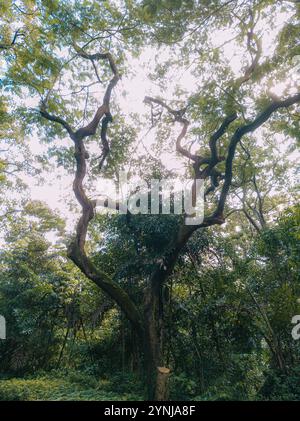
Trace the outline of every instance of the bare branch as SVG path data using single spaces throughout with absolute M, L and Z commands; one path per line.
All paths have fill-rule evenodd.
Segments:
M 300 102 L 300 93 L 299 93 L 284 100 L 272 102 L 267 108 L 263 111 L 250 123 L 240 127 L 237 129 L 232 137 L 228 148 L 228 152 L 226 160 L 225 180 L 222 188 L 220 197 L 218 205 L 214 215 L 222 218 L 223 213 L 227 196 L 231 185 L 232 179 L 232 168 L 236 147 L 244 135 L 254 131 L 266 122 L 274 112 L 281 108 L 288 107 L 299 102 Z
M 20 28 L 15 31 L 15 32 L 12 40 L 10 44 L 0 44 L 0 49 L 5 50 L 6 50 L 10 49 L 14 47 L 16 43 L 18 38 L 23 37 L 25 37 L 25 33 L 21 32 L 21 30 Z
M 185 118 L 183 116 L 187 108 L 180 110 L 174 110 L 170 107 L 163 101 L 157 98 L 146 96 L 143 101 L 148 104 L 157 104 L 164 108 L 174 117 L 174 121 L 181 123 L 183 127 L 180 133 L 177 138 L 176 143 L 176 150 L 181 154 L 189 159 L 193 160 L 194 162 L 199 160 L 198 156 L 193 154 L 189 151 L 182 147 L 181 142 L 186 135 L 189 124 L 189 121 Z
M 50 121 L 58 123 L 64 127 L 66 129 L 70 136 L 71 138 L 74 134 L 74 132 L 71 127 L 65 120 L 58 116 L 51 114 L 46 111 L 46 108 L 44 102 L 41 104 L 40 111 L 40 115 L 46 119 Z
M 82 49 L 74 43 L 73 45 L 75 50 L 80 57 L 87 59 L 91 61 L 96 73 L 98 80 L 100 80 L 99 76 L 96 69 L 94 61 L 99 60 L 107 60 L 109 64 L 114 76 L 110 81 L 106 89 L 103 99 L 103 103 L 98 109 L 92 121 L 88 125 L 77 130 L 76 135 L 77 137 L 82 138 L 93 135 L 95 134 L 98 126 L 102 117 L 105 115 L 107 116 L 106 122 L 112 121 L 112 119 L 109 108 L 110 100 L 112 91 L 118 82 L 120 78 L 116 65 L 112 56 L 109 52 L 107 53 L 102 53 L 88 54 Z M 104 138 L 103 148 L 107 150 L 107 145 L 105 142 L 106 137 L 101 135 L 102 142 Z M 106 134 L 107 124 L 105 124 L 105 132 Z

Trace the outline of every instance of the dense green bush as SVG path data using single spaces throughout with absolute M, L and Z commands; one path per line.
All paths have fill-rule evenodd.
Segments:
M 273 370 L 267 372 L 265 381 L 259 393 L 258 398 L 262 400 L 299 401 L 300 399 L 300 368 L 295 366 L 289 373 L 285 375 L 277 371 Z
M 46 375 L 41 375 L 34 378 L 24 378 L 20 379 L 16 378 L 0 380 L 0 400 L 5 401 L 17 400 L 20 401 L 30 400 L 34 401 L 39 400 L 51 401 L 62 400 L 97 400 L 101 401 L 128 400 L 142 400 L 142 395 L 137 393 L 130 387 L 132 384 L 127 383 L 126 387 L 120 388 L 119 392 L 115 390 L 118 380 L 120 381 L 121 377 L 116 377 L 115 381 L 111 382 L 104 379 L 96 380 L 95 378 L 82 373 L 74 372 L 62 372 L 56 371 Z M 133 387 L 136 391 L 138 389 Z

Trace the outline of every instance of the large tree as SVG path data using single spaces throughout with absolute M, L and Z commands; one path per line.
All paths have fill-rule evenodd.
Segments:
M 90 0 L 73 4 L 62 2 L 24 2 L 30 11 L 19 10 L 18 19 L 24 19 L 27 24 L 26 40 L 17 51 L 16 58 L 9 60 L 5 78 L 10 83 L 9 88 L 21 97 L 30 94 L 35 98 L 35 109 L 27 109 L 25 121 L 45 130 L 39 134 L 47 139 L 69 137 L 72 147 L 64 147 L 64 160 L 74 174 L 73 191 L 82 211 L 75 234 L 68 247 L 68 256 L 80 270 L 114 300 L 132 324 L 144 348 L 150 398 L 161 398 L 155 387 L 157 367 L 164 367 L 162 291 L 176 264 L 183 249 L 195 232 L 216 225 L 222 225 L 237 205 L 231 194 L 241 187 L 240 169 L 250 157 L 242 142 L 252 143 L 254 149 L 259 147 L 259 138 L 254 134 L 263 127 L 270 133 L 279 133 L 283 136 L 296 136 L 299 125 L 297 110 L 300 99 L 297 73 L 288 82 L 284 76 L 293 70 L 299 48 L 298 13 L 299 5 L 292 2 L 258 1 L 145 1 L 143 5 L 131 1 L 98 3 Z M 158 250 L 160 255 L 140 284 L 144 296 L 142 304 L 138 303 L 114 277 L 117 267 L 109 274 L 96 265 L 86 243 L 90 223 L 95 217 L 96 201 L 89 196 L 86 178 L 89 169 L 93 177 L 101 177 L 109 157 L 115 168 L 120 164 L 127 165 L 114 147 L 114 141 L 122 148 L 122 139 L 134 136 L 134 131 L 122 115 L 127 112 L 118 108 L 118 98 L 111 99 L 113 92 L 120 82 L 121 75 L 131 70 L 130 59 L 139 54 L 150 43 L 153 48 L 167 49 L 167 61 L 159 56 L 155 73 L 151 75 L 161 87 L 161 97 L 145 96 L 145 103 L 151 107 L 151 124 L 162 143 L 171 144 L 179 159 L 186 160 L 186 174 L 205 181 L 206 212 L 202 224 L 186 226 L 184 217 L 176 218 L 166 245 Z M 188 93 L 179 88 L 174 90 L 171 101 L 164 98 L 164 89 L 171 80 L 170 71 L 180 72 L 184 66 L 190 71 L 189 75 L 195 83 L 194 90 Z M 96 166 L 86 164 L 96 162 L 91 143 L 100 136 L 101 155 Z M 238 59 L 236 63 L 230 63 L 228 56 L 228 44 Z M 273 90 L 273 81 L 284 84 L 280 95 Z M 168 131 L 165 126 L 176 123 L 177 137 L 173 142 L 174 128 Z M 255 178 L 251 177 L 260 202 L 261 198 Z M 198 143 L 192 147 L 187 143 L 196 137 Z M 90 94 L 91 87 L 97 87 L 95 94 Z M 251 216 L 244 205 L 245 216 Z M 112 142 L 107 137 L 110 128 Z

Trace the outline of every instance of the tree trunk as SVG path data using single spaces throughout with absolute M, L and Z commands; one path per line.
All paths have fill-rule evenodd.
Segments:
M 163 330 L 163 307 L 161 293 L 161 286 L 157 283 L 152 283 L 147 289 L 145 293 L 145 332 L 144 343 L 145 365 L 145 371 L 148 395 L 148 400 L 154 400 L 162 396 L 167 397 L 167 392 L 163 390 L 164 386 L 167 388 L 167 384 L 168 376 L 160 371 L 163 366 L 163 371 L 168 370 L 163 365 L 163 354 L 162 350 L 163 346 Z
M 156 381 L 155 400 L 158 401 L 164 401 L 168 400 L 169 391 L 168 384 L 169 377 L 170 373 L 170 369 L 165 367 L 157 367 L 157 377 Z

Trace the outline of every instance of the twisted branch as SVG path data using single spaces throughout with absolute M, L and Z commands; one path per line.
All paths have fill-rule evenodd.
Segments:
M 205 228 L 214 225 L 220 225 L 225 222 L 224 209 L 226 201 L 232 181 L 232 169 L 236 148 L 244 135 L 255 130 L 266 122 L 274 112 L 281 108 L 284 108 L 300 102 L 300 93 L 299 93 L 284 100 L 274 101 L 250 123 L 239 127 L 232 136 L 228 146 L 224 176 L 217 170 L 214 167 L 220 159 L 217 154 L 216 143 L 219 138 L 223 135 L 230 124 L 237 118 L 236 114 L 226 117 L 220 127 L 211 137 L 209 142 L 210 144 L 211 156 L 208 160 L 208 166 L 205 170 L 205 177 L 211 175 L 215 183 L 219 184 L 218 178 L 224 179 L 219 200 L 215 210 L 210 216 L 206 216 L 201 224 L 193 226 L 181 225 L 175 236 L 171 241 L 168 250 L 163 259 L 163 264 L 158 264 L 151 276 L 151 284 L 157 287 L 161 286 L 171 273 L 181 251 L 193 233 L 196 229 Z M 173 110 L 162 101 L 156 99 L 155 102 L 159 104 L 169 111 L 174 117 L 178 116 Z M 184 119 L 180 118 L 183 125 L 183 129 L 179 136 L 181 140 L 186 133 L 186 127 Z M 146 102 L 154 101 L 152 98 L 146 97 Z M 210 187 L 214 190 L 217 186 Z M 195 171 L 195 178 L 197 175 L 197 171 Z M 206 170 L 210 167 L 210 171 Z M 194 166 L 195 170 L 196 159 Z
M 120 78 L 114 61 L 110 53 L 88 55 L 81 49 L 76 52 L 82 57 L 90 60 L 103 59 L 108 60 L 113 76 L 108 85 L 104 94 L 102 105 L 98 108 L 92 121 L 86 126 L 79 128 L 75 133 L 66 121 L 59 117 L 51 114 L 46 111 L 46 105 L 42 104 L 40 114 L 45 118 L 49 120 L 60 124 L 66 129 L 74 143 L 75 149 L 76 170 L 73 185 L 73 190 L 77 200 L 82 207 L 81 215 L 76 228 L 76 236 L 70 244 L 68 248 L 68 256 L 82 272 L 112 298 L 121 308 L 134 326 L 138 334 L 143 335 L 143 330 L 140 314 L 134 303 L 125 291 L 106 273 L 95 266 L 90 258 L 86 255 L 85 246 L 87 233 L 89 222 L 93 219 L 95 212 L 96 201 L 90 200 L 85 191 L 83 184 L 87 171 L 86 161 L 89 157 L 88 153 L 85 147 L 84 138 L 95 134 L 101 120 L 101 137 L 103 148 L 101 166 L 109 151 L 109 146 L 106 135 L 109 122 L 113 121 L 110 111 L 110 101 L 112 90 L 116 85 Z

